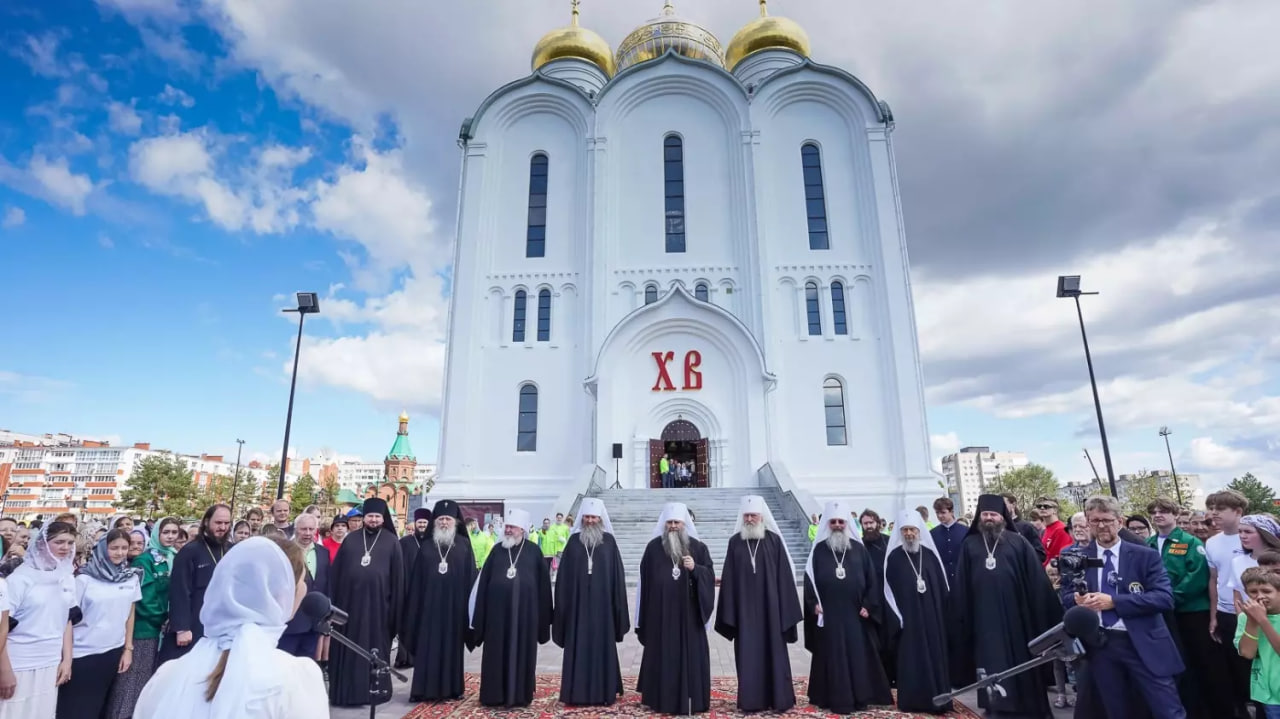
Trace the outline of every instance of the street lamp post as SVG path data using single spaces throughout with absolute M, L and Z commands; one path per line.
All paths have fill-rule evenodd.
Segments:
M 1162 426 L 1159 431 L 1159 435 L 1164 438 L 1171 469 L 1172 476 L 1177 499 L 1179 506 L 1183 506 L 1183 500 L 1179 482 L 1176 473 L 1169 443 L 1169 437 L 1172 433 L 1167 426 Z
M 1099 430 L 1110 491 L 1113 497 L 1118 497 L 1116 484 L 1096 381 L 1079 297 L 1083 295 L 1097 295 L 1097 292 L 1081 292 L 1080 287 L 1080 276 L 1059 276 L 1057 284 L 1057 298 L 1072 298 L 1075 302 L 1079 321 Z
M 279 466 L 277 493 L 277 499 L 283 498 L 291 425 L 291 421 L 295 395 L 297 374 L 304 320 L 306 315 L 319 312 L 318 297 L 316 293 L 306 292 L 297 292 L 297 308 L 285 308 L 283 312 L 295 312 L 299 314 L 299 328 L 297 337 L 285 428 L 281 462 Z
M 238 446 L 236 463 L 233 481 L 233 487 L 230 504 L 231 514 L 234 519 L 234 512 L 236 496 L 241 460 L 241 454 L 245 441 L 241 439 L 237 439 Z

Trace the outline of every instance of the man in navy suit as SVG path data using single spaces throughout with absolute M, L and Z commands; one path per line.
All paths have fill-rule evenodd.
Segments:
M 304 578 L 308 591 L 315 591 L 328 595 L 328 574 L 330 562 L 328 549 L 315 541 L 318 530 L 318 520 L 313 514 L 303 513 L 298 516 L 294 523 L 295 541 L 303 549 L 306 568 Z M 316 631 L 317 617 L 310 617 L 297 613 L 289 622 L 278 643 L 278 648 L 294 656 L 315 658 L 320 634 Z
M 956 582 L 956 569 L 960 548 L 968 532 L 968 527 L 959 523 L 954 514 L 954 505 L 951 499 L 944 497 L 934 500 L 933 507 L 938 523 L 930 532 L 950 584 Z
M 1103 568 L 1085 570 L 1089 593 L 1077 596 L 1065 582 L 1060 593 L 1065 607 L 1076 604 L 1099 612 L 1106 641 L 1101 647 L 1089 651 L 1090 674 L 1109 719 L 1120 719 L 1138 714 L 1137 708 L 1129 706 L 1134 686 L 1154 719 L 1185 719 L 1186 713 L 1179 700 L 1175 677 L 1185 668 L 1162 615 L 1174 607 L 1171 585 L 1158 552 L 1144 545 L 1120 541 L 1122 516 L 1118 500 L 1108 496 L 1094 496 L 1085 503 L 1085 510 L 1095 541 L 1082 550 L 1085 555 L 1103 560 Z

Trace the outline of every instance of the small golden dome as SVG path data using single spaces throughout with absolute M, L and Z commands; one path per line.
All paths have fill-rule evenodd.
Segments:
M 677 16 L 671 0 L 667 0 L 660 16 L 650 20 L 631 32 L 619 45 L 616 64 L 618 72 L 637 64 L 660 57 L 670 49 L 686 57 L 707 61 L 724 68 L 724 59 L 721 44 L 713 34 L 701 26 Z
M 404 423 L 409 423 L 409 416 L 406 411 L 402 411 L 402 413 L 399 418 L 399 422 Z
M 782 49 L 794 51 L 803 57 L 808 57 L 810 52 L 810 41 L 808 35 L 800 25 L 785 17 L 769 16 L 767 12 L 767 0 L 760 0 L 760 16 L 749 23 L 737 32 L 729 44 L 726 54 L 726 65 L 731 71 L 742 59 L 755 52 L 767 49 Z
M 597 33 L 579 26 L 579 0 L 573 0 L 571 23 L 568 27 L 553 30 L 542 37 L 535 46 L 531 61 L 532 69 L 536 71 L 544 65 L 554 60 L 566 58 L 576 58 L 595 64 L 610 78 L 614 73 L 614 59 L 612 51 L 607 42 Z

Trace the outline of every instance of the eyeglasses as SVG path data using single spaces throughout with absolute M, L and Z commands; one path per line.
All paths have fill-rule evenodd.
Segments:
M 1042 510 L 1057 510 L 1059 506 L 1051 504 L 1038 504 L 1035 508 Z
M 1110 519 L 1097 519 L 1089 520 L 1088 523 L 1092 526 L 1096 526 L 1100 527 L 1105 526 L 1110 526 L 1118 524 L 1119 520 L 1112 518 Z

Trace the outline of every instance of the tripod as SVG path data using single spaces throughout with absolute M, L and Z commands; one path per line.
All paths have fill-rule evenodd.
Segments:
M 390 700 L 392 692 L 390 679 L 392 675 L 403 682 L 407 682 L 408 678 L 394 669 L 380 657 L 377 648 L 366 650 L 336 630 L 326 621 L 318 628 L 321 634 L 332 637 L 357 656 L 366 660 L 370 663 L 369 680 L 369 718 L 375 719 L 377 706 Z M 386 683 L 387 690 L 382 689 L 384 679 Z M 330 683 L 334 680 L 331 676 Z
M 1004 698 L 1006 691 L 999 683 L 1003 680 L 1037 667 L 1050 663 L 1056 660 L 1073 661 L 1085 653 L 1084 645 L 1077 639 L 1073 639 L 1069 642 L 1065 642 L 1037 657 L 998 673 L 989 675 L 980 667 L 977 671 L 978 682 L 946 694 L 933 697 L 934 706 L 942 706 L 955 697 L 973 690 L 986 692 L 989 700 L 994 693 Z
M 620 482 L 620 458 L 615 458 L 615 478 L 613 483 L 610 487 L 610 489 L 622 489 L 622 486 Z

